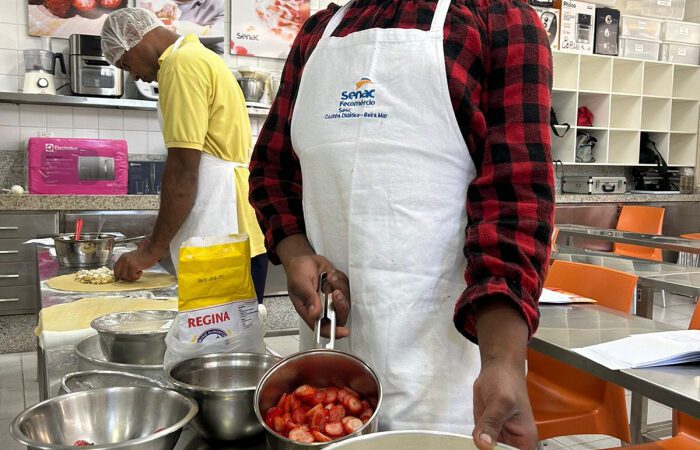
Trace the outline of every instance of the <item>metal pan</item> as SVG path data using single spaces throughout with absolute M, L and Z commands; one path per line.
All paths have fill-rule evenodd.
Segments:
M 116 235 L 108 233 L 82 233 L 79 240 L 75 240 L 75 233 L 65 233 L 53 236 L 54 244 L 59 265 L 63 267 L 74 268 L 95 268 L 110 265 L 114 247 L 128 243 L 137 242 L 143 240 L 146 236 L 141 236 L 130 238 L 120 238 Z

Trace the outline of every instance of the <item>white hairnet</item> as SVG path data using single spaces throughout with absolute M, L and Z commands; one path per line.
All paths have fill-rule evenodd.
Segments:
M 101 36 L 101 41 L 102 51 L 106 59 L 112 64 L 119 60 L 125 52 L 137 45 L 143 38 L 145 34 L 157 27 L 162 26 L 162 22 L 157 18 L 153 12 L 143 8 L 123 8 L 110 13 L 103 25 Z

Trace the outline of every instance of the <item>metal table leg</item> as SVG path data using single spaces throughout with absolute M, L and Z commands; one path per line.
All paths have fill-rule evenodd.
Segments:
M 46 363 L 45 354 L 41 346 L 38 337 L 36 344 L 37 352 L 37 373 L 39 392 L 40 402 L 49 398 L 49 385 L 47 368 Z
M 644 442 L 643 434 L 646 432 L 647 424 L 647 412 L 648 400 L 644 397 L 636 392 L 632 392 L 631 404 L 630 429 L 633 444 L 639 444 Z M 635 314 L 641 317 L 652 319 L 654 302 L 654 291 L 652 288 L 638 284 L 637 302 L 635 310 Z

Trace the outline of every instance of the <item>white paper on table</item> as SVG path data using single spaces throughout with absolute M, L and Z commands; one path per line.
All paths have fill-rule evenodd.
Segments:
M 539 299 L 539 304 L 561 304 L 584 303 L 596 303 L 596 301 L 592 299 L 584 297 L 571 293 L 559 290 L 554 290 L 543 288 L 541 295 Z
M 571 349 L 575 352 L 613 370 L 655 367 L 680 364 L 692 362 L 700 362 L 700 330 L 675 330 L 677 331 L 658 332 L 634 335 L 621 339 L 604 343 L 581 348 Z
M 39 239 L 31 239 L 27 241 L 23 242 L 23 244 L 39 244 L 43 246 L 52 247 L 54 247 L 54 239 L 52 238 L 41 238 Z

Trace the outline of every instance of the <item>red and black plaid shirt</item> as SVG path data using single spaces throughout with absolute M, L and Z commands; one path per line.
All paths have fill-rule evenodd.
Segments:
M 554 190 L 549 127 L 552 73 L 551 54 L 545 32 L 534 10 L 522 0 L 453 0 L 446 20 L 444 47 L 449 90 L 457 119 L 477 170 L 476 178 L 469 185 L 466 205 L 468 217 L 464 250 L 467 259 L 466 288 L 455 307 L 454 324 L 466 336 L 476 342 L 475 312 L 477 305 L 497 296 L 511 300 L 522 313 L 532 334 L 537 328 L 539 317 L 537 302 L 548 264 L 553 217 Z M 284 69 L 278 95 L 257 141 L 250 168 L 250 200 L 257 212 L 271 260 L 278 263 L 275 246 L 288 235 L 305 232 L 302 204 L 302 172 L 291 142 L 290 129 L 293 109 L 304 67 L 337 6 L 333 5 L 308 19 L 294 43 Z M 374 28 L 430 28 L 437 0 L 356 0 L 333 35 L 342 37 L 359 30 Z

